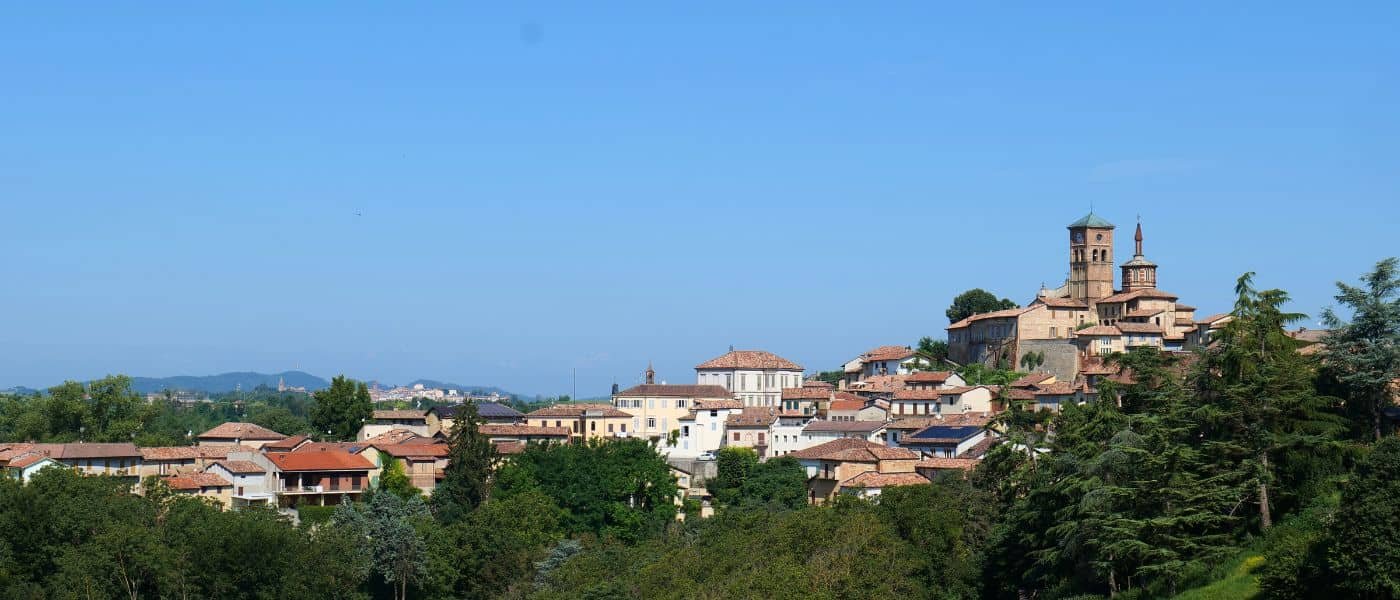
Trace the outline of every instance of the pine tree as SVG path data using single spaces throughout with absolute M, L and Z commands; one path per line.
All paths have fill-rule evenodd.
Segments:
M 494 446 L 479 430 L 480 418 L 474 402 L 467 402 L 462 406 L 449 437 L 448 465 L 445 470 L 444 477 L 432 494 L 431 503 L 435 513 L 443 523 L 451 523 L 462 519 L 487 498 L 495 456 Z
M 1381 416 L 1384 409 L 1394 404 L 1395 382 L 1400 380 L 1400 278 L 1396 275 L 1400 267 L 1400 261 L 1393 257 L 1380 261 L 1372 271 L 1363 277 L 1364 287 L 1356 287 L 1338 281 L 1336 300 L 1352 310 L 1352 321 L 1346 322 L 1330 309 L 1324 311 L 1324 323 L 1333 330 L 1324 340 L 1323 360 L 1328 370 L 1344 386 L 1348 411 L 1357 417 L 1375 440 L 1381 439 Z

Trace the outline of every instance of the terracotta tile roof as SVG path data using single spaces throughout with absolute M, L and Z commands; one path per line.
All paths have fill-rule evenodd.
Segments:
M 799 411 L 780 411 L 778 414 L 779 417 L 784 418 L 815 418 L 815 415 L 805 414 Z
M 607 404 L 595 403 L 566 403 L 543 408 L 528 413 L 526 417 L 578 417 L 582 416 L 593 417 L 633 417 L 630 413 L 623 412 Z
M 263 445 L 263 450 L 274 451 L 289 451 L 295 448 L 302 443 L 310 440 L 309 436 L 302 434 L 298 434 L 283 439 L 267 443 Z
M 728 414 L 726 421 L 726 427 L 732 428 L 737 427 L 765 427 L 770 425 L 777 419 L 777 410 L 767 407 L 746 407 L 741 412 Z
M 145 447 L 139 449 L 144 461 L 210 459 L 225 459 L 230 452 L 254 452 L 253 448 L 241 445 L 216 445 L 214 446 L 179 446 Z
M 1332 332 L 1329 330 L 1300 328 L 1296 330 L 1285 332 L 1288 336 L 1296 340 L 1312 343 L 1317 343 L 1321 341 Z
M 350 442 L 309 442 L 300 446 L 293 451 L 294 453 L 320 451 L 334 451 L 357 452 L 367 445 L 366 442 L 358 441 Z
M 1033 389 L 1021 388 L 1013 388 L 1008 391 L 1009 398 L 1013 400 L 1034 400 L 1034 393 Z
M 1035 309 L 1039 306 L 1029 306 L 1027 307 L 1001 310 L 973 315 L 949 326 L 947 329 L 961 328 L 969 325 L 974 322 L 991 319 L 1015 317 Z
M 732 399 L 704 399 L 696 400 L 694 407 L 697 410 L 735 410 L 743 408 L 743 403 L 737 400 Z
M 716 385 L 667 384 L 641 384 L 616 393 L 613 397 L 631 397 L 635 396 L 648 397 L 674 397 L 697 398 L 731 398 L 733 394 L 722 386 Z
M 217 426 L 199 435 L 198 439 L 232 439 L 255 440 L 280 440 L 288 437 L 284 435 L 252 423 L 234 422 L 228 422 Z
M 446 457 L 451 449 L 445 444 L 384 444 L 382 445 L 372 445 L 375 449 L 387 453 L 396 458 L 423 458 L 430 459 Z
M 494 444 L 497 454 L 504 455 L 516 455 L 524 452 L 526 445 L 524 441 L 497 441 L 492 443 Z
M 536 437 L 568 437 L 571 433 L 571 427 L 546 427 L 512 424 L 480 424 L 479 431 L 482 435 L 493 436 Z
M 1048 384 L 1039 388 L 1033 392 L 1036 396 L 1051 395 L 1067 395 L 1072 394 L 1076 391 L 1076 387 L 1071 382 L 1057 382 L 1052 384 Z
M 1217 313 L 1194 321 L 1198 324 L 1213 324 L 1221 320 L 1233 316 L 1229 313 Z
M 8 466 L 15 468 L 24 468 L 45 460 L 53 460 L 46 452 L 40 451 L 31 451 L 26 453 L 20 454 L 8 460 Z
M 786 388 L 782 389 L 782 399 L 787 400 L 798 400 L 802 399 L 819 400 L 824 400 L 829 398 L 832 390 L 830 388 L 804 387 L 798 388 Z
M 180 475 L 161 477 L 161 479 L 171 488 L 177 490 L 198 490 L 210 487 L 231 487 L 232 483 L 214 473 L 197 472 Z
M 115 458 L 141 457 L 141 452 L 134 444 L 128 443 L 63 443 L 58 453 L 50 453 L 51 456 L 57 459 Z
M 858 462 L 877 462 L 881 460 L 916 460 L 919 454 L 904 448 L 893 448 L 858 438 L 841 438 L 788 454 L 798 459 Z
M 945 390 L 933 389 L 915 389 L 911 390 L 896 390 L 892 398 L 896 401 L 927 400 L 939 400 L 944 394 Z
M 366 471 L 374 468 L 374 464 L 364 457 L 341 450 L 326 449 L 322 450 L 300 451 L 286 453 L 273 453 L 264 455 L 282 471 Z
M 1012 382 L 1010 386 L 1014 388 L 1023 388 L 1035 386 L 1055 377 L 1053 374 L 1040 372 L 1025 375 Z
M 1040 303 L 1052 308 L 1057 308 L 1082 309 L 1087 310 L 1088 307 L 1086 301 L 1065 297 L 1039 297 L 1032 303 Z
M 865 408 L 865 402 L 856 400 L 834 400 L 829 403 L 828 407 L 828 411 L 858 411 Z
M 814 379 L 809 379 L 802 382 L 802 387 L 811 387 L 831 390 L 835 387 L 832 383 Z
M 929 479 L 916 473 L 903 472 L 897 473 L 880 473 L 872 471 L 866 471 L 846 480 L 841 483 L 841 488 L 882 488 L 900 486 L 927 485 L 931 483 Z
M 942 396 L 956 396 L 981 388 L 992 389 L 988 386 L 984 385 L 974 385 L 970 386 L 962 386 L 933 390 L 937 392 Z
M 971 447 L 957 456 L 958 459 L 979 459 L 983 457 L 990 448 L 997 440 L 989 435 L 978 442 Z
M 426 418 L 426 411 L 414 410 L 374 410 L 372 417 L 375 420 L 418 420 Z
M 432 441 L 432 438 L 425 438 L 409 430 L 396 428 L 368 438 L 363 442 L 366 444 L 402 444 L 417 439 Z M 268 444 L 265 449 L 269 448 L 272 444 Z
M 1117 327 L 1110 325 L 1097 325 L 1074 331 L 1074 335 L 1078 337 L 1113 336 L 1121 336 L 1122 332 Z
M 1129 311 L 1123 314 L 1123 318 L 1143 318 L 1152 317 L 1166 312 L 1166 309 L 1160 308 L 1140 308 L 1140 309 Z
M 952 458 L 946 458 L 938 457 L 936 458 L 925 458 L 921 460 L 915 465 L 916 469 L 943 470 L 956 470 L 969 471 L 976 467 L 978 460 L 974 459 Z
M 904 376 L 905 383 L 942 383 L 946 381 L 953 375 L 953 371 L 920 371 Z
M 804 433 L 809 432 L 849 432 L 870 434 L 886 426 L 884 421 L 846 421 L 814 420 L 806 425 L 803 429 Z
M 757 350 L 735 350 L 695 366 L 696 370 L 709 369 L 753 369 L 804 370 L 800 365 L 769 352 Z
M 507 405 L 492 401 L 483 401 L 481 402 L 474 402 L 479 416 L 483 419 L 513 419 L 521 417 L 523 413 Z M 432 414 L 436 414 L 441 419 L 455 419 L 463 407 L 459 405 L 433 407 L 427 411 Z
M 223 460 L 213 463 L 235 474 L 258 474 L 265 473 L 265 469 L 261 466 L 251 461 L 243 460 Z
M 1142 289 L 1129 292 L 1119 292 L 1096 301 L 1101 304 L 1106 303 L 1118 303 L 1140 298 L 1163 299 L 1176 300 L 1178 296 L 1171 293 L 1156 289 Z
M 1175 312 L 1193 312 L 1198 309 L 1196 307 L 1187 305 L 1182 303 L 1175 303 Z
M 908 430 L 921 430 L 933 425 L 954 426 L 971 426 L 984 427 L 990 422 L 991 416 L 985 413 L 975 413 L 969 412 L 938 416 L 929 416 L 907 417 L 898 418 L 887 425 L 887 429 Z
M 915 352 L 908 346 L 888 345 L 875 348 L 864 353 L 860 357 L 863 362 L 889 361 L 894 361 L 903 360 L 915 356 Z
M 849 392 L 861 392 L 865 393 L 878 392 L 892 392 L 896 390 L 906 388 L 905 383 L 907 375 L 899 375 L 876 375 L 868 377 L 851 385 Z
M 1163 332 L 1160 326 L 1150 323 L 1118 322 L 1115 326 L 1122 332 L 1126 333 L 1141 334 L 1154 334 L 1161 335 Z

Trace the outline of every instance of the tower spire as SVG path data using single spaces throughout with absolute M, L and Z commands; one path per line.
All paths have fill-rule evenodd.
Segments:
M 652 363 L 649 359 L 648 366 L 646 373 L 645 380 L 646 384 L 653 384 L 655 377 L 655 372 L 652 365 Z
M 1143 256 L 1143 251 L 1142 247 L 1143 237 L 1140 219 L 1139 217 L 1134 237 L 1135 243 L 1135 256 Z

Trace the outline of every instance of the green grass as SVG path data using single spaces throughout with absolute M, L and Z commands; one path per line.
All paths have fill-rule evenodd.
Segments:
M 1260 592 L 1258 578 L 1255 572 L 1266 562 L 1262 555 L 1252 553 L 1245 556 L 1234 570 L 1226 577 L 1204 586 L 1188 590 L 1176 596 L 1173 600 L 1244 600 L 1257 598 Z

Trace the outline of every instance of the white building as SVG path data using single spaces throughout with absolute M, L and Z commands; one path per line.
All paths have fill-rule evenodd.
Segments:
M 804 427 L 815 419 L 813 415 L 796 412 L 779 412 L 777 421 L 772 427 L 769 456 L 781 456 L 810 447 L 810 443 L 804 442 L 803 431 Z
M 813 420 L 803 428 L 801 442 L 802 448 L 806 448 L 843 438 L 856 438 L 885 445 L 885 433 L 886 423 L 878 421 L 835 421 Z
M 705 452 L 716 452 L 723 446 L 726 429 L 725 425 L 730 414 L 736 414 L 742 411 L 743 404 L 735 400 L 713 400 L 697 399 L 688 414 L 679 418 L 680 432 L 674 446 L 663 443 L 660 447 L 661 453 L 668 456 L 682 458 L 694 458 Z
M 731 393 L 735 399 L 750 407 L 781 407 L 783 388 L 793 388 L 802 386 L 803 368 L 798 364 L 766 351 L 748 350 L 732 351 L 696 366 L 698 385 L 720 385 Z

